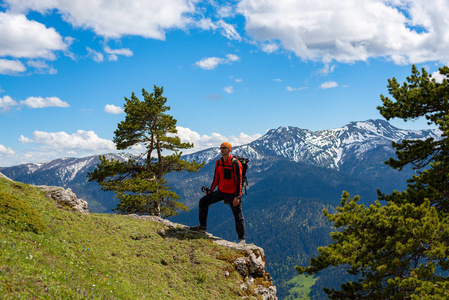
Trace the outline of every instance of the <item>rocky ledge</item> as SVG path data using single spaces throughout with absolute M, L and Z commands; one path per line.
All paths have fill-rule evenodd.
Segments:
M 250 244 L 240 244 L 224 240 L 209 233 L 205 233 L 215 244 L 237 250 L 243 254 L 231 262 L 242 277 L 242 282 L 240 286 L 246 296 L 241 299 L 252 299 L 277 300 L 276 292 L 276 287 L 273 285 L 271 276 L 266 270 L 266 264 L 264 250 L 256 245 Z M 140 216 L 135 214 L 125 215 L 132 218 L 155 221 L 164 224 L 171 234 L 182 233 L 189 229 L 189 227 L 185 225 L 171 222 L 171 221 L 154 216 Z M 229 276 L 229 273 L 225 273 L 224 276 Z M 159 234 L 165 234 L 164 230 Z
M 37 188 L 46 193 L 46 196 L 51 199 L 55 200 L 56 205 L 60 208 L 67 209 L 72 211 L 79 212 L 85 214 L 89 214 L 88 207 L 88 203 L 84 200 L 77 198 L 76 194 L 72 192 L 71 188 L 65 189 L 63 187 L 53 186 L 38 185 Z

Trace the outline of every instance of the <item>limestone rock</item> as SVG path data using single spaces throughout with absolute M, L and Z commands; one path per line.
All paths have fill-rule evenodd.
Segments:
M 75 211 L 85 214 L 89 214 L 88 207 L 88 203 L 84 200 L 77 198 L 76 194 L 72 192 L 71 188 L 66 189 L 56 186 L 50 186 L 40 185 L 36 187 L 45 192 L 47 197 L 54 200 L 59 208 L 67 207 Z

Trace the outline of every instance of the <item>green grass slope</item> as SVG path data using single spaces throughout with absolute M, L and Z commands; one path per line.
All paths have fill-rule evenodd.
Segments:
M 240 288 L 240 284 L 243 280 L 231 262 L 243 254 L 238 251 L 215 245 L 205 236 L 186 231 L 175 234 L 164 234 L 164 225 L 156 222 L 129 218 L 120 215 L 102 214 L 83 215 L 56 208 L 56 205 L 41 192 L 32 186 L 0 179 L 0 299 L 202 299 L 240 299 L 244 295 Z

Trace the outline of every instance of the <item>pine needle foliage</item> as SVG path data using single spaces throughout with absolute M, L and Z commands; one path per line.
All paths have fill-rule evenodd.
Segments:
M 139 157 L 121 161 L 100 156 L 100 162 L 93 172 L 88 173 L 89 181 L 95 181 L 99 183 L 104 191 L 114 191 L 120 202 L 115 210 L 125 214 L 137 213 L 143 215 L 153 215 L 165 217 L 177 215 L 180 210 L 186 211 L 187 207 L 179 201 L 180 197 L 168 187 L 164 176 L 170 172 L 197 172 L 203 165 L 195 161 L 189 162 L 181 159 L 182 152 L 179 150 L 193 148 L 193 143 L 183 143 L 177 135 L 176 120 L 170 115 L 166 113 L 171 107 L 166 106 L 167 98 L 162 96 L 163 92 L 163 87 L 154 86 L 153 93 L 149 93 L 144 89 L 142 89 L 143 100 L 139 100 L 133 91 L 131 98 L 125 98 L 124 111 L 126 115 L 125 120 L 118 124 L 113 140 L 118 150 L 124 150 L 136 146 L 143 146 L 145 150 Z
M 349 274 L 357 275 L 357 280 L 344 283 L 340 290 L 324 289 L 330 299 L 447 299 L 449 295 L 449 81 L 449 68 L 445 67 L 438 69 L 443 78 L 441 82 L 437 81 L 423 69 L 420 73 L 414 65 L 407 80 L 401 86 L 395 78 L 388 80 L 388 90 L 393 99 L 380 95 L 383 105 L 378 107 L 380 112 L 387 120 L 398 118 L 408 121 L 423 117 L 431 124 L 436 125 L 442 132 L 441 139 L 405 140 L 392 144 L 396 151 L 396 158 L 391 158 L 385 163 L 395 169 L 400 170 L 409 165 L 416 170 L 416 175 L 409 179 L 407 189 L 402 192 L 395 191 L 389 195 L 378 192 L 378 201 L 368 207 L 358 203 L 359 197 L 350 198 L 348 193 L 344 192 L 340 206 L 334 215 L 324 210 L 324 214 L 337 230 L 331 234 L 333 241 L 330 245 L 318 249 L 319 255 L 311 260 L 308 267 L 296 267 L 299 273 L 311 275 L 331 266 L 339 266 L 347 270 Z

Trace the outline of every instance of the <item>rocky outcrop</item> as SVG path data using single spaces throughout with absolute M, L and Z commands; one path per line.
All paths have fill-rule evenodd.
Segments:
M 207 236 L 212 239 L 215 244 L 240 251 L 241 256 L 234 258 L 230 261 L 234 266 L 236 271 L 241 275 L 242 281 L 240 285 L 243 295 L 242 299 L 252 299 L 277 300 L 276 292 L 276 287 L 273 285 L 271 276 L 266 270 L 265 254 L 263 249 L 253 244 L 240 244 L 228 241 L 212 235 L 213 234 L 206 233 Z M 126 215 L 128 217 L 153 221 L 165 224 L 167 229 L 162 230 L 159 234 L 164 235 L 171 234 L 173 235 L 185 233 L 189 228 L 188 226 L 171 222 L 171 221 L 154 216 L 141 216 L 134 214 Z M 225 274 L 225 276 L 229 276 L 229 273 Z
M 63 208 L 78 212 L 85 214 L 89 214 L 88 207 L 88 203 L 84 200 L 77 198 L 76 194 L 72 192 L 70 188 L 66 189 L 56 186 L 50 186 L 40 185 L 35 187 L 39 188 L 41 191 L 45 192 L 47 197 L 54 200 L 56 204 L 59 208 Z

